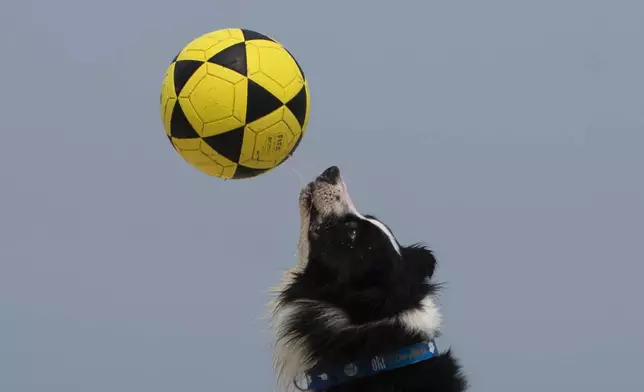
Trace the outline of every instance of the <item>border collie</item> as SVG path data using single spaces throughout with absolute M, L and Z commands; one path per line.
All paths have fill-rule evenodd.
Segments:
M 439 334 L 441 318 L 436 299 L 439 286 L 431 280 L 437 263 L 431 251 L 420 245 L 402 246 L 388 227 L 372 215 L 364 215 L 356 210 L 337 166 L 332 166 L 303 188 L 299 197 L 301 224 L 296 266 L 286 272 L 272 303 L 271 325 L 275 334 L 274 363 L 280 389 L 284 391 L 383 392 L 405 391 L 464 392 L 468 387 L 459 363 L 451 354 L 451 350 L 439 351 L 434 340 Z

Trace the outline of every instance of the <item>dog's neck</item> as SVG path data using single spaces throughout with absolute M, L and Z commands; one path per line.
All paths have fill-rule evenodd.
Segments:
M 304 384 L 296 384 L 297 388 L 303 391 L 321 392 L 333 387 L 349 382 L 376 375 L 381 372 L 394 370 L 415 364 L 436 357 L 438 351 L 434 339 L 426 342 L 422 342 L 407 346 L 392 352 L 382 353 L 359 359 L 355 359 L 348 362 L 318 365 L 309 371 L 304 378 Z
M 271 324 L 276 338 L 274 350 L 274 364 L 278 379 L 278 383 L 282 391 L 297 391 L 294 381 L 302 376 L 307 371 L 323 360 L 326 353 L 316 349 L 320 343 L 311 341 L 311 335 L 324 340 L 330 349 L 351 352 L 351 345 L 358 347 L 365 347 L 373 344 L 383 329 L 401 330 L 402 333 L 391 334 L 394 336 L 402 336 L 400 342 L 378 342 L 378 344 L 390 343 L 395 350 L 417 341 L 429 341 L 439 334 L 442 318 L 433 293 L 422 299 L 417 307 L 379 320 L 361 324 L 354 324 L 343 310 L 330 304 L 312 300 L 302 299 L 284 303 L 279 302 L 279 296 L 273 303 Z M 287 273 L 278 291 L 292 283 L 298 267 Z M 306 327 L 301 326 L 301 320 L 307 320 Z

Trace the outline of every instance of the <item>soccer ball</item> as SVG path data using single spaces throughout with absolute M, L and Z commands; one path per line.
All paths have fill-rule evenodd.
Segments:
M 310 102 L 308 83 L 300 66 L 287 49 L 272 38 L 251 30 L 232 28 L 213 31 L 195 39 L 186 45 L 170 64 L 163 79 L 160 102 L 162 119 L 166 134 L 173 147 L 184 160 L 203 173 L 225 179 L 239 179 L 255 177 L 280 165 L 293 154 L 303 137 L 308 122 Z

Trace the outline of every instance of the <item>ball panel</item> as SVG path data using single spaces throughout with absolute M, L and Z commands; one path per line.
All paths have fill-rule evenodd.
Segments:
M 170 124 L 172 115 L 172 111 L 177 98 L 174 88 L 174 62 L 167 69 L 163 80 L 160 97 L 161 113 L 161 118 L 166 135 L 170 136 Z
M 171 121 L 174 108 L 177 101 L 176 98 L 170 98 L 165 101 L 165 105 L 162 106 L 163 120 L 163 126 L 167 136 L 171 136 Z
M 305 85 L 303 85 L 299 92 L 289 101 L 286 105 L 291 113 L 297 120 L 300 126 L 304 128 L 307 117 L 307 107 L 308 109 L 307 100 L 307 90 Z
M 207 170 L 211 169 L 208 167 L 206 167 L 206 171 L 203 171 L 207 174 L 211 175 L 215 175 L 220 178 L 225 179 L 232 179 L 236 169 L 236 165 L 232 165 L 234 166 L 226 166 L 220 169 L 219 174 L 218 174 L 209 173 Z M 215 170 L 216 165 L 211 168 Z
M 233 116 L 234 97 L 235 89 L 233 84 L 222 78 L 208 74 L 201 78 L 187 97 L 190 101 L 196 113 L 203 122 L 215 122 Z
M 245 126 L 245 129 L 242 142 L 242 147 L 239 158 L 238 163 L 245 165 L 247 161 L 248 162 L 252 160 L 255 154 L 255 143 L 257 134 L 248 129 L 248 126 Z
M 179 153 L 184 159 L 188 163 L 203 173 L 223 178 L 231 178 L 235 170 L 235 164 L 229 165 L 223 165 L 217 162 L 200 150 L 190 150 L 188 151 L 180 150 Z
M 191 60 L 183 60 L 174 63 L 173 82 L 176 95 L 182 95 L 183 90 L 188 82 L 197 75 L 203 74 L 205 71 L 204 67 L 202 67 L 204 63 L 199 61 Z
M 287 155 L 290 149 L 289 146 L 292 146 L 297 137 L 297 131 L 294 132 L 290 125 L 283 118 L 283 120 L 261 132 L 258 136 L 272 138 L 264 148 L 267 155 L 265 156 L 259 155 L 264 160 L 270 160 L 277 162 Z
M 235 129 L 244 125 L 246 114 L 247 89 L 248 79 L 235 72 L 214 64 L 208 64 L 208 77 L 204 78 L 190 96 L 192 102 L 204 123 L 202 136 L 210 136 Z M 212 79 L 217 78 L 227 84 L 227 86 Z
M 266 129 L 256 136 L 256 146 L 258 146 L 259 153 L 256 160 L 257 164 L 265 162 L 270 163 L 271 166 L 275 166 L 280 161 L 287 156 L 290 151 L 289 146 L 293 145 L 296 139 L 286 123 L 282 121 Z M 254 165 L 250 165 L 249 166 L 254 167 Z
M 303 132 L 298 120 L 293 114 L 290 110 L 284 110 L 282 119 L 289 129 L 294 139 L 292 142 L 288 144 L 287 148 L 290 152 L 294 144 L 296 139 L 298 139 Z
M 220 42 L 229 40 L 232 38 L 230 34 L 227 30 L 218 30 L 216 31 L 212 31 L 195 38 L 191 41 L 184 47 L 183 52 L 192 51 L 204 51 L 210 48 L 216 44 Z
M 244 165 L 237 165 L 236 171 L 235 172 L 232 178 L 235 179 L 245 179 L 255 177 L 259 175 L 267 172 L 272 169 L 255 169 L 243 166 Z
M 167 100 L 172 98 L 176 99 L 177 97 L 174 87 L 174 73 L 175 63 L 171 63 L 167 68 L 163 78 L 162 83 L 160 94 L 160 102 L 162 109 L 165 107 Z M 165 118 L 165 112 L 162 112 L 162 118 Z
M 212 46 L 204 51 L 205 59 L 209 59 L 220 53 L 225 51 L 232 47 L 239 45 L 243 45 L 243 40 L 233 39 L 231 40 L 223 41 Z
M 241 151 L 243 143 L 243 139 L 245 131 L 245 127 L 242 126 L 234 130 L 212 136 L 204 137 L 203 140 L 209 147 L 220 155 L 235 163 L 239 161 Z
M 304 132 L 302 132 L 296 140 L 287 158 L 293 155 L 299 146 L 303 138 L 304 134 Z
M 246 48 L 244 43 L 240 42 L 229 47 L 222 51 L 216 53 L 210 57 L 208 57 L 208 62 L 214 64 L 218 65 L 236 72 L 243 76 L 247 76 L 247 71 Z
M 201 140 L 200 147 L 200 151 L 204 154 L 211 160 L 219 165 L 224 166 L 235 166 L 237 163 L 227 158 L 211 147 L 203 140 Z
M 204 173 L 221 177 L 231 178 L 235 171 L 236 164 L 214 151 L 201 139 L 173 139 L 173 144 L 177 151 L 186 162 Z
M 276 97 L 256 82 L 248 78 L 247 100 L 246 123 L 249 124 L 271 113 L 280 108 L 283 104 L 280 99 Z
M 228 132 L 244 125 L 244 123 L 239 121 L 234 117 L 231 116 L 221 120 L 204 124 L 202 131 L 203 137 L 215 136 L 224 133 Z
M 183 62 L 177 62 L 175 65 L 175 86 L 177 90 L 177 95 L 180 97 L 188 97 L 200 82 L 207 74 L 207 68 L 206 63 L 202 63 L 192 62 L 191 69 L 185 71 L 185 73 L 180 76 L 181 80 L 179 80 L 178 70 Z M 178 87 L 181 82 L 181 88 Z
M 306 111 L 304 117 L 304 121 L 302 122 L 297 118 L 292 110 L 285 111 L 284 116 L 284 120 L 289 126 L 296 136 L 293 144 L 289 146 L 289 150 L 288 155 L 285 156 L 284 159 L 278 162 L 278 165 L 282 163 L 286 160 L 293 155 L 299 146 L 306 132 L 306 128 L 308 120 L 308 112 L 309 108 L 308 101 L 309 97 L 307 83 L 305 80 L 305 92 Z M 295 129 L 300 130 L 296 133 Z
M 174 104 L 170 121 L 170 135 L 174 138 L 190 139 L 191 138 L 198 138 L 199 136 L 193 125 L 189 121 L 181 104 L 181 99 Z M 189 106 L 189 102 L 185 105 Z
M 298 92 L 303 80 L 298 67 L 291 55 L 279 44 L 275 42 L 263 40 L 246 42 L 248 69 L 248 74 L 249 78 L 259 84 L 283 102 L 287 102 Z
M 277 109 L 266 115 L 250 123 L 247 123 L 247 129 L 253 133 L 258 134 L 262 132 L 266 129 L 282 120 L 285 108 L 286 107 L 282 106 Z
M 218 167 L 224 167 L 218 164 L 211 159 L 199 149 L 195 150 L 183 150 L 179 149 L 179 154 L 190 164 L 195 167 L 199 169 L 206 167 L 215 165 Z
M 240 29 L 222 29 L 220 30 L 212 31 L 194 39 L 184 47 L 182 51 L 177 58 L 179 60 L 189 59 L 205 61 L 216 53 L 221 51 L 237 43 L 244 41 L 243 34 Z
M 259 119 L 252 123 L 247 125 L 240 158 L 239 162 L 245 166 L 253 168 L 269 168 L 273 167 L 289 153 L 288 146 L 293 143 L 295 136 L 283 118 L 287 108 L 283 107 L 270 114 Z
M 196 151 L 200 150 L 202 141 L 200 138 L 185 139 L 179 138 L 172 138 L 172 142 L 177 149 L 181 151 Z
M 244 40 L 248 41 L 253 40 L 263 40 L 274 41 L 273 39 L 267 36 L 252 30 L 244 29 L 240 29 L 243 35 Z
M 188 50 L 184 49 L 176 56 L 175 62 L 182 61 L 191 61 L 206 62 L 206 57 L 204 50 Z
M 302 79 L 298 78 L 295 78 L 292 83 L 285 87 L 284 90 L 283 102 L 288 102 L 294 99 L 303 88 L 304 87 L 304 83 Z
M 237 165 L 233 165 L 235 166 L 225 166 L 222 171 L 222 172 L 219 177 L 225 179 L 232 179 L 236 171 L 237 167 Z
M 271 169 L 275 167 L 275 162 L 273 161 L 262 161 L 254 159 L 253 159 L 245 161 L 239 163 L 249 168 L 256 169 L 260 169 L 267 170 Z
M 193 138 L 202 136 L 203 123 L 199 116 L 194 109 L 188 97 L 179 97 L 178 103 L 175 107 L 173 115 L 171 132 L 173 137 L 182 138 Z M 174 112 L 176 114 L 176 120 Z
M 245 76 L 240 74 L 235 71 L 214 63 L 206 63 L 206 72 L 210 75 L 217 77 L 230 83 L 235 84 L 247 80 Z
M 243 33 L 242 29 L 238 28 L 228 28 L 226 29 L 232 38 L 240 41 L 244 41 L 245 39 L 244 33 Z

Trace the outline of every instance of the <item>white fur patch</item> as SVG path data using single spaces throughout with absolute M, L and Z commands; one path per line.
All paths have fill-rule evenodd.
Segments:
M 384 224 L 379 221 L 375 219 L 373 219 L 367 218 L 356 212 L 357 216 L 358 216 L 363 219 L 368 221 L 377 226 L 382 232 L 386 234 L 390 241 L 392 245 L 396 250 L 398 254 L 402 254 L 401 253 L 400 247 L 397 241 L 391 232 Z
M 308 359 L 304 339 L 288 339 L 280 338 L 284 332 L 285 326 L 289 324 L 290 317 L 298 310 L 297 306 L 288 306 L 279 308 L 279 311 L 274 312 L 271 324 L 274 334 L 277 338 L 274 343 L 273 360 L 273 364 L 274 370 L 277 376 L 277 382 L 279 390 L 284 391 L 296 391 L 294 382 L 297 378 L 302 376 L 304 371 L 313 365 Z
M 434 297 L 428 296 L 421 301 L 421 308 L 403 312 L 399 317 L 402 323 L 412 332 L 426 333 L 428 338 L 433 337 L 440 329 L 442 322 L 442 316 L 435 301 Z
M 345 181 L 341 181 L 340 186 L 342 190 L 342 195 L 349 211 L 354 214 L 361 219 L 365 220 L 370 222 L 376 226 L 385 234 L 386 234 L 392 245 L 396 250 L 398 254 L 402 254 L 401 253 L 400 247 L 392 232 L 381 222 L 375 219 L 367 218 L 357 211 L 357 210 L 349 195 Z

